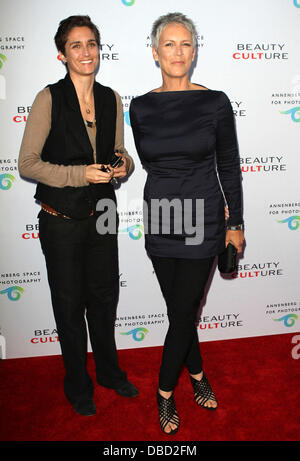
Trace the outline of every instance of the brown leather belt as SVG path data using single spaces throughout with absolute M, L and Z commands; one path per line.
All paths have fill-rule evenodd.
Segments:
M 71 219 L 71 218 L 63 214 L 58 212 L 48 205 L 44 203 L 41 203 L 41 206 L 44 211 L 52 215 L 56 216 L 60 216 L 66 219 Z
M 66 219 L 71 219 L 70 217 L 63 214 L 59 212 L 58 212 L 48 205 L 44 203 L 41 203 L 41 206 L 44 211 L 54 216 L 58 216 L 62 217 Z M 92 210 L 89 215 L 89 216 L 93 216 L 94 214 L 94 210 Z

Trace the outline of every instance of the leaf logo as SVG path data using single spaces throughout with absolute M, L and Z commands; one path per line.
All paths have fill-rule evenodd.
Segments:
M 128 232 L 129 235 L 131 239 L 135 240 L 139 240 L 142 237 L 144 228 L 142 225 L 137 224 L 132 226 L 131 226 L 119 231 L 120 233 L 123 232 Z
M 277 221 L 280 223 L 288 223 L 288 228 L 291 230 L 296 230 L 299 228 L 300 224 L 300 216 L 292 216 L 283 220 Z
M 130 126 L 131 126 L 130 121 L 129 111 L 125 111 L 124 114 L 124 119 L 127 125 Z
M 0 53 L 0 69 L 2 68 L 3 64 L 6 60 L 7 59 L 6 56 Z
M 128 332 L 120 333 L 122 335 L 132 335 L 133 339 L 136 341 L 142 341 L 145 337 L 148 332 L 148 330 L 144 328 L 137 328 Z
M 1 291 L 0 290 L 0 294 L 7 294 L 9 300 L 12 301 L 17 301 L 20 299 L 21 295 L 24 291 L 24 289 L 18 286 L 13 286 Z
M 288 327 L 292 327 L 295 323 L 295 322 L 298 318 L 299 317 L 295 314 L 289 314 L 277 319 L 272 319 L 275 321 L 279 321 L 277 322 L 283 321 L 284 325 L 284 326 Z
M 132 6 L 135 2 L 135 0 L 122 0 L 122 3 L 126 6 Z
M 280 111 L 281 114 L 290 114 L 291 116 L 292 121 L 296 122 L 300 122 L 300 106 L 298 106 L 293 108 L 292 108 L 286 111 Z
M 1 174 L 0 177 L 0 189 L 3 190 L 8 190 L 12 187 L 12 183 L 15 179 L 15 177 L 9 174 Z

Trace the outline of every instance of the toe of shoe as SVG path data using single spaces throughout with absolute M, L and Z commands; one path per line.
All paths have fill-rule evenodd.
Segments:
M 75 403 L 73 406 L 73 407 L 76 413 L 77 413 L 84 416 L 91 416 L 96 414 L 96 408 L 95 404 L 93 400 L 87 402 L 83 402 Z
M 139 393 L 138 389 L 131 383 L 130 382 L 126 382 L 121 386 L 120 387 L 115 389 L 116 392 L 120 395 L 126 397 L 133 397 L 138 395 Z

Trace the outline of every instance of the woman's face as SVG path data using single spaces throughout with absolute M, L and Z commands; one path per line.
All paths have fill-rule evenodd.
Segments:
M 89 27 L 84 26 L 82 27 L 74 27 L 69 34 L 65 46 L 65 52 L 64 56 L 60 51 L 60 58 L 67 63 L 69 73 L 84 76 L 86 76 L 94 73 L 99 63 L 99 49 L 94 34 Z
M 161 68 L 162 74 L 169 77 L 178 78 L 188 75 L 190 67 L 195 55 L 195 47 L 193 50 L 192 37 L 191 32 L 183 25 L 176 23 L 165 26 L 161 33 L 159 40 L 158 49 L 156 50 L 152 48 L 154 59 L 159 62 Z

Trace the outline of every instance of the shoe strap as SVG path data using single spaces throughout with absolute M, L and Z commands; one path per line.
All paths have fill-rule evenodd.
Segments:
M 170 422 L 178 426 L 179 426 L 179 418 L 176 413 L 176 407 L 173 394 L 167 399 L 157 392 L 157 399 L 158 403 L 159 413 L 160 424 L 163 431 L 167 425 Z
M 204 406 L 205 403 L 209 400 L 213 400 L 217 402 L 216 398 L 214 394 L 206 376 L 204 372 L 203 371 L 203 376 L 201 380 L 197 380 L 191 376 L 190 377 L 194 392 L 195 399 L 200 405 Z

